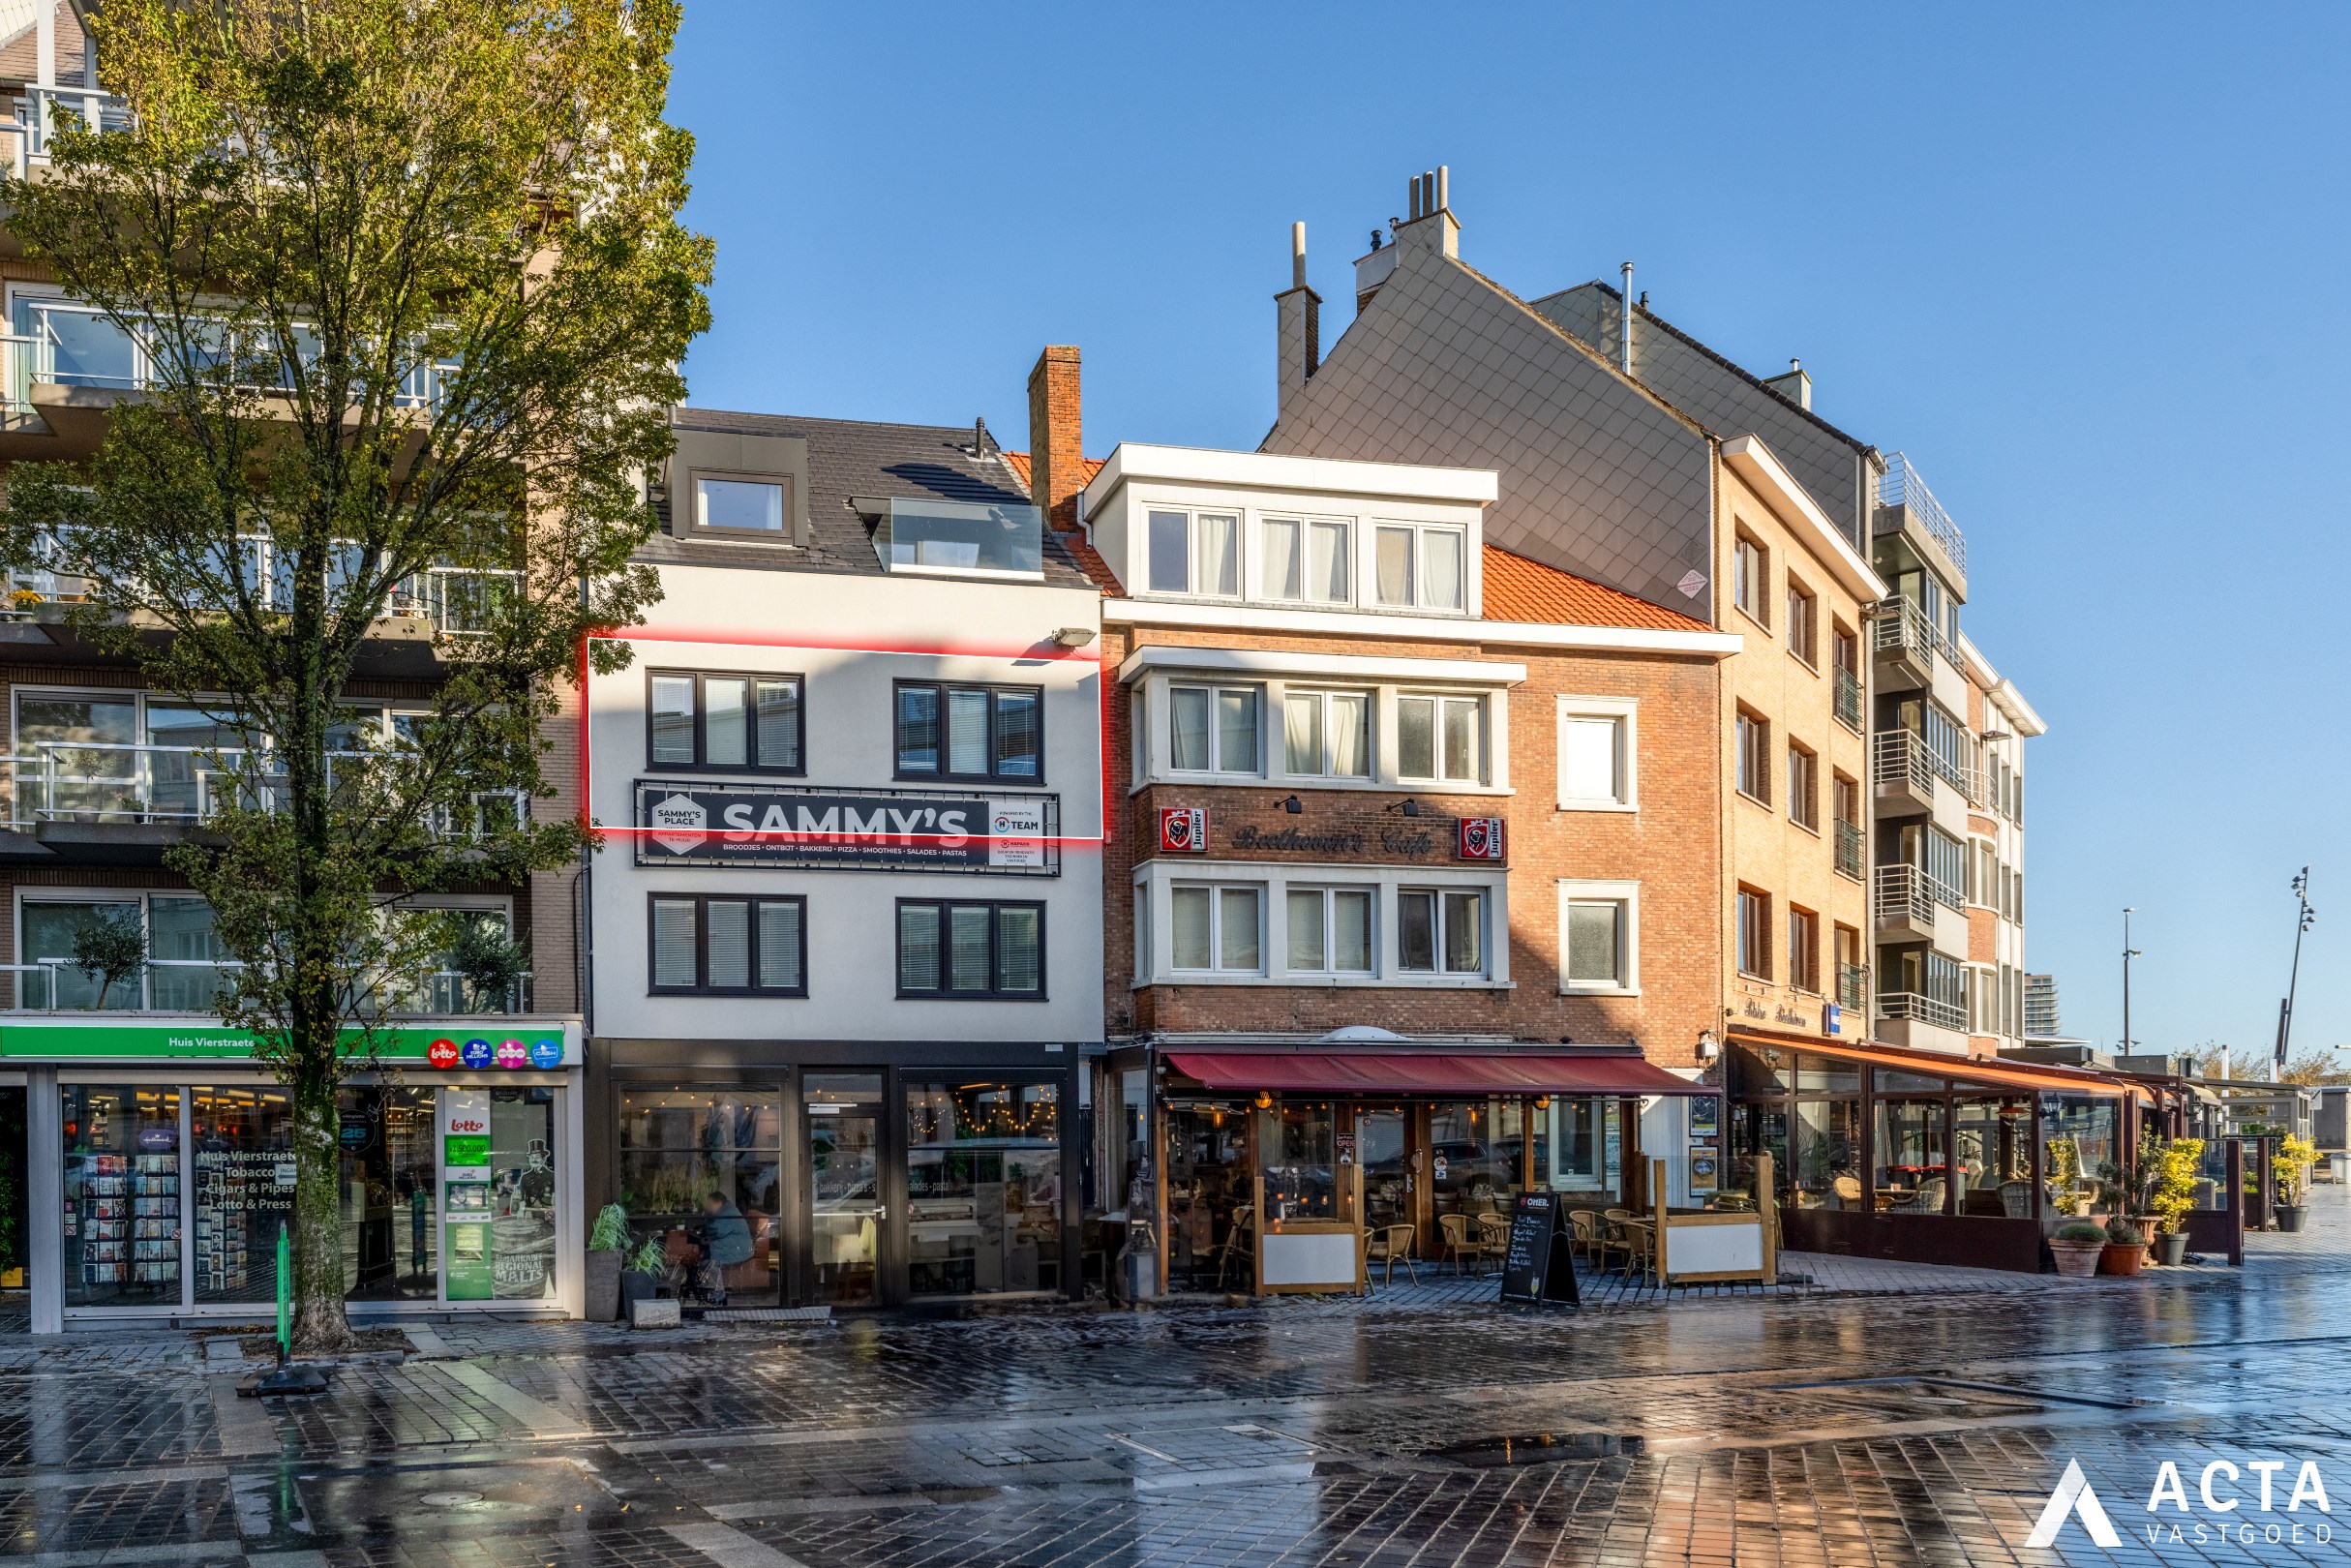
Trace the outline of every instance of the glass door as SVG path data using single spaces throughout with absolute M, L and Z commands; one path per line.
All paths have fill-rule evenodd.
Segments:
M 880 1073 L 810 1073 L 803 1075 L 802 1092 L 808 1188 L 812 1204 L 811 1251 L 808 1296 L 810 1304 L 871 1305 L 878 1301 L 878 1254 L 886 1207 L 882 1200 L 882 1128 L 883 1081 Z

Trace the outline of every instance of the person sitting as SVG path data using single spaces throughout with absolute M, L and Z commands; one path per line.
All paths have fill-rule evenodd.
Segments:
M 702 1254 L 695 1268 L 698 1293 L 710 1305 L 722 1306 L 726 1303 L 725 1269 L 749 1261 L 755 1249 L 749 1223 L 736 1204 L 715 1191 L 705 1198 L 703 1222 L 697 1227 L 696 1239 Z

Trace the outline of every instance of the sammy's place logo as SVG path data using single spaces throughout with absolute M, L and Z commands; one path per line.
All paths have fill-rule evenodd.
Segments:
M 2245 1546 L 2331 1544 L 2331 1501 L 2316 1461 L 2217 1459 L 2201 1465 L 2192 1488 L 2176 1461 L 2162 1461 L 2145 1503 L 2146 1519 L 2134 1527 L 2149 1546 L 2230 1544 Z M 2122 1534 L 2078 1462 L 2070 1459 L 2024 1544 L 2042 1550 L 2058 1546 L 2070 1521 L 2096 1546 L 2112 1551 L 2125 1545 Z M 2289 1468 L 2294 1472 L 2290 1490 L 2283 1479 Z

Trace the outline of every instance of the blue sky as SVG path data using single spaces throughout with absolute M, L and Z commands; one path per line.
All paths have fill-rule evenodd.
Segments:
M 1274 292 L 1286 285 L 1288 224 L 1304 219 L 1329 343 L 1350 317 L 1350 263 L 1420 168 L 1448 164 L 1465 260 L 1529 297 L 1633 261 L 1660 315 L 1765 375 L 1801 355 L 1824 418 L 1917 465 L 1971 540 L 1970 634 L 2051 723 L 2029 755 L 2028 957 L 2059 976 L 2067 1030 L 2108 1041 L 2120 1035 L 2120 908 L 2137 906 L 2134 1034 L 2159 1050 L 2217 1040 L 2267 1052 L 2291 951 L 2290 875 L 2308 862 L 2321 920 L 2305 949 L 2297 1047 L 2351 1042 L 2351 858 L 2343 852 L 2345 639 L 2336 608 L 2351 552 L 2336 467 L 2350 315 L 2340 84 L 2351 9 L 2160 7 L 1562 6 L 812 7 L 768 0 L 687 0 L 672 113 L 700 138 L 691 221 L 719 243 L 714 327 L 687 366 L 698 405 L 844 417 L 989 425 L 1010 446 L 1025 445 L 1025 373 L 1044 342 L 1082 346 L 1089 450 L 1125 438 L 1251 447 L 1272 420 Z

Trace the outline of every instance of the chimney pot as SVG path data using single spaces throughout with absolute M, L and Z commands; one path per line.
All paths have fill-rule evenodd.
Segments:
M 1293 224 L 1292 232 L 1292 288 L 1304 288 L 1307 285 L 1306 226 L 1302 220 Z
M 1449 210 L 1449 169 L 1447 166 L 1439 166 L 1436 171 L 1434 192 L 1436 209 L 1441 211 Z

